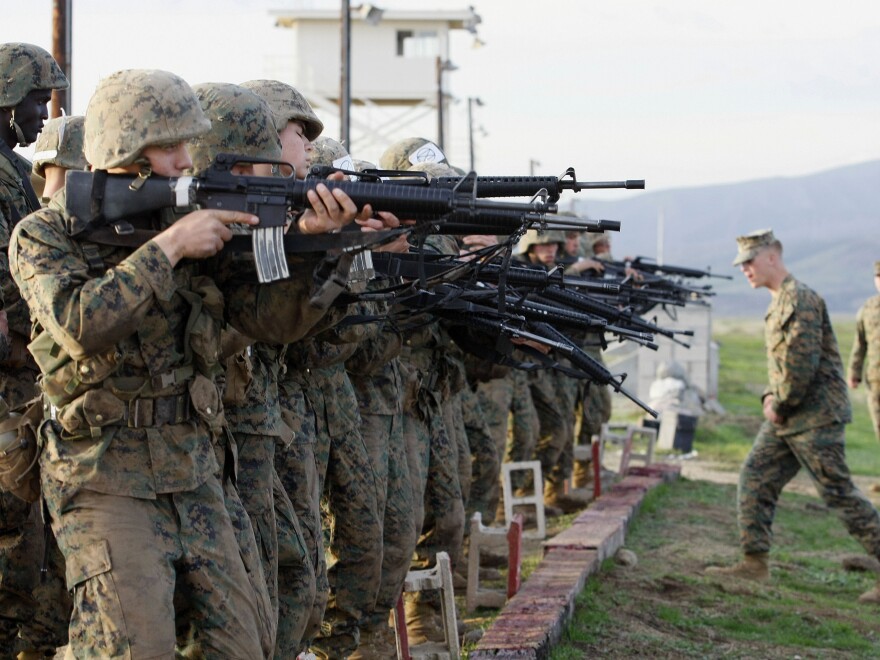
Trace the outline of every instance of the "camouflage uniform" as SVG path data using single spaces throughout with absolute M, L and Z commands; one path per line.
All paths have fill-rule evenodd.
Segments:
M 107 247 L 74 236 L 83 228 L 64 210 L 62 194 L 50 206 L 21 222 L 13 235 L 10 256 L 12 271 L 36 319 L 31 348 L 43 373 L 44 394 L 54 413 L 42 428 L 44 447 L 40 462 L 43 493 L 67 567 L 67 582 L 75 601 L 70 627 L 71 652 L 106 656 L 171 656 L 178 634 L 186 653 L 230 657 L 258 657 L 272 652 L 271 638 L 262 618 L 269 602 L 259 562 L 247 567 L 227 504 L 215 448 L 224 420 L 217 384 L 220 328 L 224 318 L 245 334 L 270 343 L 293 342 L 324 314 L 324 306 L 312 302 L 306 281 L 313 263 L 291 263 L 300 276 L 267 286 L 253 284 L 253 264 L 226 258 L 183 262 L 173 268 L 154 240 L 135 248 Z M 102 80 L 86 114 L 86 156 L 98 170 L 131 164 L 145 146 L 193 138 L 211 128 L 189 86 L 175 75 L 157 71 L 125 71 Z M 177 620 L 171 595 L 177 590 L 188 604 L 187 620 Z M 146 218 L 156 230 L 166 228 L 175 219 L 163 213 Z M 147 130 L 131 132 L 136 124 Z
M 404 441 L 401 379 L 397 357 L 402 344 L 399 334 L 382 323 L 365 324 L 365 335 L 356 352 L 345 363 L 356 393 L 362 422 L 362 434 L 375 475 L 378 493 L 378 509 L 383 531 L 381 580 L 375 607 L 365 615 L 361 629 L 364 640 L 376 635 L 381 639 L 383 632 L 388 631 L 388 616 L 400 597 L 418 537 L 414 518 L 411 482 Z M 364 305 L 363 312 L 379 315 L 385 311 L 381 304 Z M 385 283 L 378 281 L 371 286 L 380 287 Z
M 738 487 L 738 516 L 742 546 L 747 556 L 768 552 L 771 544 L 771 527 L 778 498 L 784 487 L 802 467 L 806 469 L 826 504 L 837 512 L 851 534 L 873 556 L 880 557 L 880 517 L 870 502 L 853 484 L 845 459 L 844 425 L 851 420 L 851 410 L 837 344 L 824 302 L 818 294 L 788 275 L 772 299 L 765 318 L 765 335 L 768 357 L 768 384 L 764 396 L 774 396 L 773 410 L 784 419 L 779 425 L 765 421 L 743 466 Z
M 280 482 L 274 466 L 275 446 L 289 431 L 282 421 L 277 382 L 284 349 L 280 346 L 258 342 L 238 352 L 226 360 L 227 386 L 224 393 L 227 427 L 233 436 L 237 455 L 236 483 L 242 504 L 251 521 L 272 607 L 270 625 L 274 628 L 278 619 L 278 571 L 281 561 L 305 575 L 304 590 L 314 592 L 313 571 L 306 567 L 307 557 L 302 532 L 291 502 L 283 488 L 275 487 Z M 201 171 L 211 164 L 218 153 L 229 151 L 253 158 L 278 161 L 281 157 L 280 145 L 270 108 L 260 97 L 245 88 L 229 84 L 210 83 L 194 86 L 194 90 L 206 115 L 212 119 L 212 131 L 189 142 L 195 171 Z M 276 641 L 282 645 L 275 650 L 282 656 L 293 652 L 305 627 L 305 620 L 296 621 L 300 627 L 289 630 L 294 621 L 288 618 L 283 623 L 284 629 Z M 233 331 L 228 334 L 229 343 L 248 342 Z
M 856 332 L 850 358 L 848 370 L 850 381 L 866 382 L 868 406 L 876 436 L 880 441 L 880 294 L 869 299 L 859 310 L 857 316 Z M 875 266 L 875 277 L 880 275 L 880 261 Z
M 378 510 L 378 496 L 375 477 L 361 431 L 357 400 L 343 363 L 355 351 L 356 345 L 333 330 L 288 348 L 288 368 L 297 364 L 307 405 L 314 416 L 316 436 L 314 447 L 319 491 L 326 495 L 330 532 L 327 578 L 330 593 L 319 636 L 311 646 L 326 657 L 344 657 L 356 649 L 359 641 L 358 623 L 374 608 L 381 577 L 382 552 L 382 530 Z M 326 341 L 333 335 L 335 343 Z
M 50 566 L 50 578 L 42 583 L 38 581 L 39 563 L 44 556 L 44 533 L 38 506 L 23 501 L 8 493 L 0 493 L 0 650 L 0 657 L 15 652 L 17 642 L 22 650 L 51 651 L 66 641 L 66 618 L 69 602 L 58 579 L 63 572 L 63 563 L 53 539 L 46 551 Z M 32 164 L 14 151 L 0 138 L 0 304 L 8 319 L 9 337 L 2 336 L 4 351 L 0 365 L 0 394 L 12 409 L 21 406 L 38 394 L 36 383 L 39 370 L 26 348 L 31 326 L 27 303 L 22 299 L 9 270 L 8 249 L 12 230 L 21 219 L 41 207 L 30 181 Z M 67 88 L 68 82 L 53 58 L 44 49 L 28 44 L 8 43 L 0 45 L 0 69 L 4 82 L 0 90 L 0 107 L 8 108 L 15 108 L 31 90 Z M 12 123 L 22 147 L 26 144 L 16 123 Z

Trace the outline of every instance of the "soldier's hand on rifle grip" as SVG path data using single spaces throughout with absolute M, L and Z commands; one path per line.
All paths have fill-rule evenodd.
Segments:
M 375 231 L 393 229 L 399 228 L 402 223 L 395 214 L 387 211 L 380 211 L 374 214 L 377 217 L 373 217 L 372 207 L 368 203 L 354 221 L 360 225 L 362 231 Z
M 236 224 L 259 225 L 259 217 L 243 212 L 211 209 L 202 209 L 185 215 L 165 230 L 156 236 L 153 240 L 165 254 L 173 268 L 182 258 L 203 259 L 216 255 L 231 238 L 233 234 L 228 225 Z

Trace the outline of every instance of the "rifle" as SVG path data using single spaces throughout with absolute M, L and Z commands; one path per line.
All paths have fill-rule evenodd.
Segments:
M 720 275 L 712 273 L 709 269 L 702 270 L 667 264 L 658 264 L 654 259 L 646 257 L 639 256 L 629 262 L 630 266 L 635 269 L 657 274 L 695 278 L 711 277 L 723 279 L 732 280 L 733 276 Z
M 346 192 L 359 209 L 369 203 L 378 211 L 388 211 L 407 219 L 431 221 L 451 215 L 476 222 L 487 211 L 506 219 L 519 230 L 524 216 L 538 216 L 557 211 L 556 205 L 539 199 L 523 204 L 482 200 L 447 189 L 415 190 L 411 187 L 344 181 L 297 180 L 292 176 L 264 177 L 233 174 L 234 165 L 266 163 L 283 166 L 287 164 L 220 153 L 212 165 L 199 176 L 185 176 L 174 178 L 108 174 L 102 171 L 92 172 L 68 171 L 66 178 L 66 201 L 68 213 L 76 220 L 72 233 L 87 233 L 110 225 L 117 234 L 130 234 L 135 230 L 125 219 L 167 208 L 185 209 L 195 205 L 207 208 L 242 211 L 257 215 L 261 223 L 251 231 L 251 241 L 259 282 L 268 282 L 288 277 L 285 248 L 290 249 L 295 237 L 284 234 L 289 209 L 308 209 L 307 192 L 322 183 L 331 189 L 338 188 Z M 341 233 L 326 236 L 342 247 Z M 375 242 L 375 238 L 365 237 L 361 242 L 356 244 Z M 301 244 L 298 249 L 305 251 L 309 248 Z
M 429 180 L 428 174 L 408 171 L 368 169 L 358 175 L 377 178 L 384 178 L 407 185 L 418 185 L 431 188 L 454 189 L 460 192 L 475 192 L 477 197 L 532 197 L 544 189 L 550 201 L 557 202 L 565 189 L 577 192 L 583 190 L 621 188 L 628 189 L 645 189 L 645 180 L 606 181 L 588 182 L 577 181 L 574 167 L 569 167 L 560 177 L 548 176 L 477 176 L 473 171 L 462 177 L 437 177 Z

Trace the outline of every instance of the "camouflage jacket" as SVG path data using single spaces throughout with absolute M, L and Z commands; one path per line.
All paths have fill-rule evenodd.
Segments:
M 345 366 L 354 387 L 360 409 L 362 415 L 393 415 L 402 413 L 402 401 L 401 380 L 397 358 L 402 344 L 400 335 L 392 325 L 381 322 L 365 324 L 365 334 L 356 351 L 346 362 Z M 387 312 L 387 305 L 383 303 L 363 303 L 361 313 L 377 316 Z
M 31 163 L 8 148 L 0 150 L 0 291 L 3 304 L 2 309 L 6 310 L 10 329 L 25 337 L 30 334 L 30 319 L 27 306 L 21 299 L 17 288 L 10 274 L 8 256 L 8 249 L 11 232 L 18 221 L 40 207 L 31 208 L 25 186 L 30 186 L 29 181 L 24 181 L 20 172 L 9 158 L 14 158 L 20 168 L 30 171 Z
M 150 241 L 135 249 L 97 245 L 72 238 L 66 229 L 77 222 L 64 212 L 63 195 L 55 197 L 49 207 L 22 220 L 12 235 L 9 266 L 36 320 L 30 347 L 42 371 L 44 396 L 53 411 L 53 422 L 44 425 L 43 472 L 71 487 L 142 498 L 194 489 L 219 469 L 212 444 L 224 423 L 217 378 L 220 374 L 220 331 L 226 321 L 247 336 L 273 344 L 298 340 L 324 313 L 311 302 L 311 277 L 303 274 L 269 285 L 257 285 L 250 264 L 225 258 L 183 262 L 173 269 L 157 243 Z M 156 216 L 152 220 L 158 230 L 174 219 Z M 311 270 L 314 264 L 298 263 L 290 267 Z
M 869 299 L 859 310 L 857 316 L 856 332 L 849 362 L 849 376 L 860 381 L 864 380 L 872 388 L 880 387 L 880 294 Z
M 283 435 L 278 386 L 279 374 L 283 359 L 283 347 L 257 342 L 232 358 L 234 363 L 231 367 L 247 371 L 248 379 L 240 400 L 226 405 L 225 415 L 228 428 L 234 433 L 245 433 L 276 437 Z
M 775 427 L 778 435 L 788 435 L 835 423 L 848 423 L 851 419 L 851 411 L 840 354 L 824 301 L 818 294 L 788 275 L 773 298 L 765 316 L 765 337 L 768 359 L 768 386 L 763 394 L 774 396 L 773 408 L 784 420 Z

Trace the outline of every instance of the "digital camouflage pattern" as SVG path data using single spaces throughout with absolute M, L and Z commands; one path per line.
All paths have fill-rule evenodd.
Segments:
M 503 456 L 498 451 L 487 421 L 487 417 L 478 394 L 468 386 L 461 391 L 461 412 L 467 439 L 471 461 L 470 470 L 470 490 L 465 509 L 466 521 L 471 519 L 474 512 L 481 512 L 484 520 L 493 521 L 497 502 L 491 503 L 492 496 L 499 478 Z
M 352 170 L 354 166 L 350 155 L 343 145 L 339 142 L 331 138 L 324 136 L 317 137 L 312 145 L 313 149 L 311 157 L 311 165 L 320 165 L 331 166 L 343 169 Z
M 12 42 L 0 44 L 0 74 L 4 83 L 0 87 L 0 108 L 15 108 L 32 90 L 48 90 L 65 89 L 69 86 L 69 82 L 55 60 L 46 50 L 33 44 Z
M 849 378 L 857 381 L 866 383 L 868 406 L 876 436 L 880 441 L 880 294 L 869 299 L 858 311 L 855 337 L 850 357 L 848 371 Z
M 38 586 L 43 530 L 36 514 L 39 508 L 9 493 L 0 493 L 0 648 L 13 652 L 19 644 L 27 644 L 27 649 L 47 650 L 66 641 L 64 594 L 63 589 L 58 589 L 59 576 L 63 574 L 63 564 L 53 541 L 49 579 L 45 582 L 41 600 L 36 600 L 34 591 Z M 8 250 L 12 230 L 20 219 L 40 208 L 29 179 L 32 164 L 0 141 L 0 273 L 0 307 L 7 315 L 9 334 L 3 337 L 3 350 L 0 362 L 0 395 L 14 409 L 36 397 L 39 369 L 26 350 L 30 329 L 30 313 L 10 272 Z M 0 48 L 0 69 L 7 84 L 0 93 L 5 94 L 12 107 L 34 88 L 30 86 L 35 79 L 42 84 L 51 81 L 43 75 L 44 54 L 57 70 L 57 64 L 45 51 L 29 44 L 2 44 Z
M 837 513 L 851 534 L 872 556 L 880 557 L 880 518 L 870 501 L 853 485 L 846 462 L 844 424 L 850 420 L 850 407 L 839 354 L 823 298 L 788 274 L 774 294 L 765 319 L 769 384 L 765 393 L 777 397 L 773 408 L 784 418 L 781 424 L 765 421 L 742 468 L 738 490 L 738 518 L 743 550 L 748 554 L 768 552 L 771 542 L 771 527 L 778 498 L 784 487 L 803 467 L 808 473 L 824 502 Z
M 88 166 L 83 150 L 84 142 L 84 116 L 63 116 L 48 120 L 45 124 L 34 145 L 33 164 L 33 173 L 39 176 L 44 176 L 44 169 L 46 165 L 53 165 L 67 169 L 76 170 L 85 170 Z
M 144 147 L 154 145 L 169 145 L 195 138 L 209 131 L 212 125 L 202 112 L 199 102 L 188 83 L 174 73 L 158 70 L 125 70 L 116 72 L 102 80 L 89 102 L 86 112 L 84 150 L 87 161 L 96 169 L 102 170 L 129 165 L 139 158 Z
M 425 138 L 414 137 L 401 140 L 393 144 L 380 156 L 379 165 L 381 169 L 398 170 L 408 170 L 414 165 L 425 165 L 439 163 L 448 164 L 446 157 L 436 144 Z
M 560 251 L 564 249 L 565 243 L 565 235 L 563 231 L 550 230 L 540 231 L 542 230 L 528 229 L 517 245 L 516 254 L 522 255 L 526 255 L 533 245 L 557 244 Z
M 844 424 L 832 423 L 795 433 L 780 434 L 778 428 L 769 422 L 765 421 L 743 466 L 740 476 L 738 490 L 738 517 L 742 549 L 747 554 L 769 552 L 772 539 L 772 525 L 777 501 L 784 487 L 802 468 L 806 470 L 826 505 L 836 513 L 854 539 L 858 541 L 871 556 L 880 558 L 880 517 L 872 504 L 853 483 L 846 463 Z
M 265 101 L 252 91 L 236 85 L 221 83 L 204 83 L 192 87 L 212 127 L 210 131 L 190 140 L 188 146 L 194 171 L 200 172 L 209 167 L 219 153 L 232 153 L 257 159 L 277 161 L 281 159 L 281 145 L 271 112 Z
M 282 418 L 292 433 L 286 443 L 282 440 L 276 448 L 275 465 L 282 486 L 289 497 L 302 530 L 309 561 L 306 567 L 280 562 L 278 576 L 279 605 L 278 656 L 284 658 L 306 649 L 319 633 L 327 601 L 329 588 L 327 578 L 320 510 L 320 495 L 314 447 L 317 437 L 314 412 L 308 408 L 299 372 L 285 363 L 278 383 Z
M 287 125 L 288 121 L 294 120 L 302 122 L 304 126 L 304 135 L 309 141 L 313 141 L 320 135 L 324 128 L 323 124 L 314 112 L 311 106 L 302 94 L 292 86 L 276 80 L 250 80 L 240 85 L 251 90 L 266 101 L 274 115 L 276 128 L 280 133 Z
M 77 499 L 87 492 L 154 502 L 162 495 L 188 493 L 219 479 L 220 469 L 213 448 L 223 420 L 220 393 L 213 379 L 218 373 L 220 325 L 225 316 L 247 334 L 272 342 L 294 340 L 321 316 L 324 310 L 310 310 L 310 284 L 299 278 L 262 286 L 239 274 L 252 265 L 230 261 L 216 267 L 217 282 L 199 274 L 211 261 L 171 268 L 165 256 L 153 241 L 133 250 L 99 246 L 95 249 L 110 268 L 104 275 L 93 272 L 80 244 L 66 233 L 68 222 L 61 195 L 46 209 L 19 223 L 12 241 L 12 271 L 38 322 L 31 347 L 42 367 L 46 397 L 54 406 L 56 421 L 46 427 L 45 447 L 40 462 L 48 508 L 63 516 L 52 520 L 57 537 L 65 529 L 66 542 L 59 541 L 69 566 L 84 561 L 78 551 L 94 541 L 87 526 L 80 526 Z M 246 578 L 227 597 L 226 609 L 256 611 L 261 595 L 250 592 Z M 210 513 L 206 529 L 232 528 L 230 518 L 221 501 Z M 171 624 L 139 601 L 138 610 L 145 613 L 147 629 Z M 232 546 L 218 548 L 225 557 L 241 557 L 235 535 Z M 83 623 L 94 636 L 91 644 L 112 643 L 92 629 L 93 621 Z M 206 564 L 201 578 L 213 584 L 212 565 Z M 107 623 L 102 630 L 120 630 L 121 622 Z M 202 630 L 205 646 L 211 647 L 210 630 Z M 160 228 L 173 217 L 154 218 Z M 181 526 L 166 533 L 184 534 Z M 189 350 L 183 344 L 189 332 Z
M 820 296 L 789 274 L 772 300 L 765 317 L 765 337 L 768 359 L 768 386 L 763 394 L 774 396 L 773 409 L 784 420 L 775 430 L 778 435 L 792 434 L 834 423 L 848 423 L 851 419 L 851 409 L 838 347 L 824 301 Z

